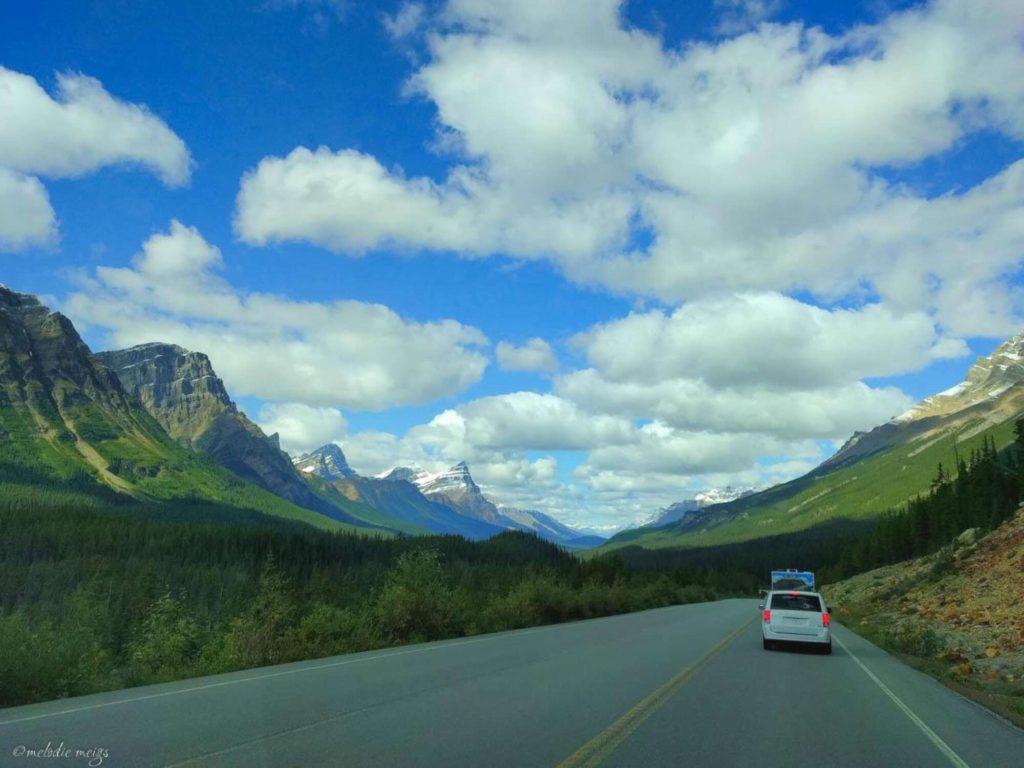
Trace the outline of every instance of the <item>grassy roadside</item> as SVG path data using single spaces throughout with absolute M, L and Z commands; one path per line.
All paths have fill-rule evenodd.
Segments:
M 834 610 L 835 618 L 847 628 L 881 648 L 909 666 L 929 675 L 950 689 L 998 714 L 1020 728 L 1024 728 L 1024 682 L 1011 673 L 1000 675 L 993 670 L 980 674 L 968 658 L 958 649 L 945 646 L 941 633 L 921 626 L 897 628 L 878 619 L 878 614 L 863 605 L 854 607 L 846 606 Z
M 1024 728 L 1024 603 L 1021 599 L 1022 571 L 1024 567 L 1024 507 L 992 531 L 975 528 L 966 530 L 936 553 L 868 571 L 825 587 L 824 592 L 840 623 L 952 689 Z

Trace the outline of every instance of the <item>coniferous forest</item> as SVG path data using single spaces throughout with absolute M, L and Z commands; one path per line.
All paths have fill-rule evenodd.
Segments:
M 835 520 L 800 532 L 761 538 L 741 543 L 687 550 L 646 550 L 635 547 L 618 550 L 629 568 L 647 570 L 683 567 L 726 570 L 750 574 L 762 585 L 771 569 L 796 566 L 816 571 L 820 585 L 835 582 L 867 570 L 936 552 L 968 528 L 991 530 L 1017 512 L 1024 486 L 1024 418 L 1015 423 L 1015 442 L 1000 452 L 991 440 L 964 457 L 954 448 L 951 459 L 952 472 L 940 463 L 928 492 L 909 501 L 906 505 L 868 521 Z
M 797 533 L 704 549 L 651 551 L 632 548 L 583 560 L 533 536 L 512 531 L 478 543 L 451 536 L 391 539 L 321 531 L 299 524 L 202 502 L 175 504 L 139 502 L 86 484 L 41 490 L 25 468 L 0 467 L 0 649 L 0 707 L 321 656 L 613 614 L 733 595 L 754 595 L 771 568 L 797 566 L 816 570 L 823 584 L 878 566 L 934 552 L 967 528 L 991 529 L 1016 512 L 1024 479 L 1024 420 L 1017 422 L 1016 442 L 1000 453 L 991 442 L 967 456 L 953 455 L 952 471 L 940 466 L 929 492 L 871 522 L 838 521 Z
M 200 503 L 175 506 L 133 503 L 115 495 L 77 489 L 45 491 L 8 482 L 0 502 L 0 707 L 321 656 L 613 614 L 750 592 L 754 581 L 747 575 L 680 569 L 658 573 L 630 573 L 618 557 L 583 561 L 534 536 L 510 531 L 479 543 L 452 536 L 390 539 L 328 532 L 255 514 L 239 519 L 238 511 Z

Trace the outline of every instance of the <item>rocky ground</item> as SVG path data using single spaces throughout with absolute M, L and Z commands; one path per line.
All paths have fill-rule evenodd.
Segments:
M 1012 519 L 983 537 L 974 529 L 964 532 L 949 546 L 933 555 L 867 572 L 823 589 L 839 620 L 891 651 L 903 655 L 920 667 L 996 709 L 1019 724 L 1024 724 L 1024 508 Z

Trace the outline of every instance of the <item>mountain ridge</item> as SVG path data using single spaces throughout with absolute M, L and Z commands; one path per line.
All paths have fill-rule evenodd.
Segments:
M 253 422 L 231 400 L 223 382 L 216 373 L 207 355 L 172 344 L 152 342 L 123 349 L 97 353 L 94 357 L 116 374 L 127 392 L 132 394 L 171 437 L 191 449 L 203 452 L 237 476 L 296 505 L 355 526 L 366 526 L 366 521 L 314 494 L 293 466 L 288 456 Z
M 100 499 L 100 490 L 157 508 L 201 501 L 225 510 L 246 510 L 333 529 L 351 526 L 299 507 L 246 482 L 172 439 L 136 398 L 124 388 L 118 377 L 95 357 L 68 318 L 43 306 L 37 297 L 0 288 L 0 430 L 5 448 L 0 467 L 0 481 L 8 492 L 46 504 L 47 493 L 55 490 L 78 503 Z
M 977 358 L 961 384 L 923 399 L 910 410 L 872 429 L 852 435 L 836 453 L 807 474 L 740 499 L 694 511 L 662 528 L 626 530 L 612 537 L 602 551 L 628 546 L 663 548 L 713 546 L 801 530 L 838 518 L 867 519 L 902 505 L 931 486 L 939 464 L 954 468 L 957 455 L 968 455 L 990 439 L 1000 449 L 1013 442 L 1014 420 L 1024 413 L 1024 334 L 1015 334 L 988 355 Z

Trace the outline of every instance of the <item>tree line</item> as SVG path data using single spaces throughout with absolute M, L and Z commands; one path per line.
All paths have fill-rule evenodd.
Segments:
M 477 543 L 453 536 L 386 539 L 329 532 L 198 501 L 182 504 L 124 502 L 105 508 L 78 488 L 45 490 L 15 483 L 0 484 L 0 707 L 347 652 L 600 616 L 747 593 L 755 586 L 750 576 L 689 568 L 654 573 L 631 571 L 615 556 L 584 561 L 533 535 L 511 531 Z
M 837 519 L 802 531 L 731 544 L 680 550 L 644 550 L 636 546 L 618 551 L 630 569 L 653 571 L 684 567 L 721 569 L 753 575 L 762 587 L 773 567 L 798 567 L 815 571 L 820 584 L 828 584 L 877 567 L 937 552 L 968 528 L 990 530 L 1016 514 L 1024 487 L 1024 418 L 1015 422 L 1015 441 L 1001 451 L 990 437 L 964 457 L 954 445 L 952 456 L 952 472 L 940 463 L 928 491 L 872 520 Z
M 300 524 L 199 500 L 176 503 L 139 502 L 84 482 L 45 486 L 26 468 L 0 468 L 0 707 L 346 652 L 600 616 L 734 595 L 753 595 L 773 567 L 812 568 L 825 584 L 878 566 L 937 551 L 966 528 L 993 528 L 1016 512 L 1024 482 L 1024 418 L 1016 423 L 1016 441 L 1001 452 L 990 439 L 967 456 L 953 455 L 952 472 L 941 465 L 928 492 L 872 521 L 839 520 L 800 532 L 735 544 L 689 550 L 627 550 L 583 560 L 530 534 L 508 532 L 478 543 L 453 536 L 386 539 L 322 531 Z

